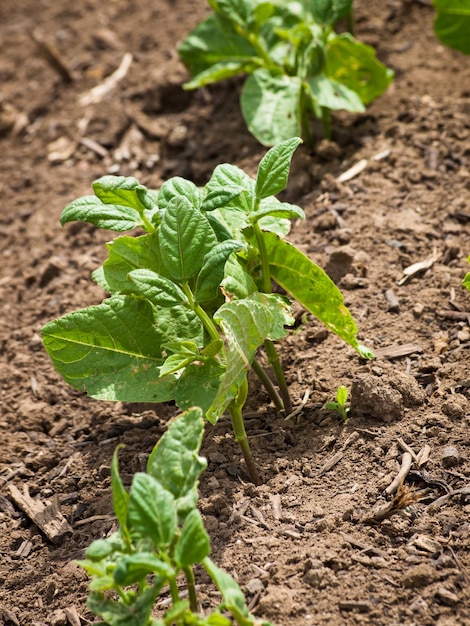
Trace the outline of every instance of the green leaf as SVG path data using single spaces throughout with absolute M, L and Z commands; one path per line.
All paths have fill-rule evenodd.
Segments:
M 212 65 L 199 73 L 183 85 L 184 89 L 188 90 L 192 90 L 227 79 L 240 74 L 249 73 L 259 66 L 256 58 L 251 58 L 245 59 L 247 60 L 230 62 L 231 61 L 223 61 Z
M 197 302 L 203 302 L 211 300 L 216 297 L 219 292 L 220 285 L 224 277 L 225 265 L 231 254 L 244 246 L 241 243 L 234 240 L 226 240 L 218 244 L 206 254 L 202 267 L 197 277 L 195 293 L 194 295 Z
M 462 52 L 466 54 L 470 54 L 470 5 L 468 0 L 432 0 L 437 11 L 437 15 L 434 24 L 434 29 L 437 36 L 444 44 Z
M 126 544 L 129 545 L 130 541 L 129 528 L 128 530 L 127 520 L 129 504 L 129 494 L 125 489 L 120 476 L 119 472 L 118 455 L 119 449 L 123 447 L 123 444 L 119 444 L 114 451 L 111 467 L 111 482 L 113 501 L 113 507 L 121 532 Z M 90 558 L 88 553 L 86 557 Z
M 337 391 L 336 397 L 337 401 L 341 406 L 345 405 L 348 399 L 348 391 L 346 387 L 344 386 L 340 386 Z
M 394 75 L 393 71 L 389 69 L 376 58 L 375 50 L 371 47 L 358 41 L 347 32 L 340 35 L 334 34 L 330 36 L 326 50 L 326 61 L 324 72 L 329 78 L 343 85 L 358 95 L 363 104 L 368 104 L 383 93 L 392 81 Z
M 198 497 L 197 490 L 198 479 L 200 474 L 206 467 L 206 460 L 198 455 L 201 445 L 204 428 L 203 411 L 198 407 L 193 407 L 183 413 L 169 424 L 168 429 L 155 446 L 148 460 L 147 467 L 147 472 L 161 483 L 176 499 L 179 513 L 187 512 L 196 506 Z
M 179 567 L 187 567 L 199 563 L 210 554 L 210 542 L 209 537 L 205 529 L 201 515 L 197 509 L 193 509 L 186 517 L 180 536 L 175 547 L 174 558 Z
M 88 195 L 77 199 L 70 203 L 63 211 L 59 222 L 63 225 L 70 222 L 77 221 L 88 222 L 102 229 L 122 232 L 133 229 L 142 225 L 142 220 L 138 212 L 134 209 L 127 206 L 103 204 L 96 196 Z
M 336 21 L 341 17 L 345 17 L 352 8 L 352 0 L 316 0 L 313 2 L 309 2 L 308 7 L 311 12 L 314 19 L 317 23 L 329 26 L 333 26 Z
M 98 399 L 131 402 L 163 402 L 172 399 L 175 382 L 173 377 L 159 378 L 159 368 L 163 361 L 161 344 L 165 337 L 156 326 L 151 306 L 144 300 L 138 300 L 129 296 L 116 296 L 99 305 L 73 312 L 50 322 L 41 330 L 46 349 L 57 370 L 72 387 L 81 390 L 86 390 L 89 395 Z
M 214 0 L 212 4 L 213 8 L 219 12 L 237 26 L 243 29 L 250 26 L 249 25 L 252 18 L 252 13 L 256 2 L 250 2 L 250 0 Z
M 160 370 L 160 376 L 162 376 L 176 372 L 192 362 L 201 358 L 197 344 L 191 341 L 182 341 L 180 342 L 172 342 L 163 344 L 162 346 L 166 351 L 173 352 L 166 359 Z
M 462 282 L 463 285 L 469 290 L 470 290 L 470 273 L 467 273 L 464 278 Z
M 108 259 L 103 264 L 102 274 L 107 290 L 113 293 L 129 293 L 132 289 L 127 277 L 130 272 L 137 269 L 151 270 L 161 275 L 166 275 L 159 251 L 158 240 L 158 235 L 154 233 L 136 237 L 126 236 L 118 237 L 106 245 L 109 253 Z M 103 280 L 99 280 L 101 275 L 95 274 L 98 284 L 103 286 Z
M 344 110 L 352 112 L 364 112 L 365 108 L 359 95 L 344 85 L 330 78 L 323 74 L 318 74 L 317 76 L 307 79 L 307 83 L 310 89 L 311 96 L 319 106 L 332 110 Z
M 212 183 L 208 182 L 208 189 L 211 189 L 206 195 L 201 206 L 201 210 L 206 212 L 214 210 L 228 205 L 239 196 L 243 189 L 240 185 L 236 184 L 234 185 L 228 184 L 227 186 L 221 187 L 215 186 L 217 182 L 211 178 Z
M 168 579 L 175 576 L 175 571 L 170 565 L 158 558 L 153 553 L 147 552 L 141 552 L 131 555 L 123 555 L 119 560 L 113 573 L 114 581 L 121 586 L 128 586 L 141 581 L 148 575 L 155 574 L 164 579 Z
M 169 203 L 162 218 L 161 226 L 158 232 L 158 238 L 164 266 L 172 279 L 178 282 L 185 282 L 200 271 L 206 255 L 217 243 L 216 237 L 205 215 L 193 207 L 187 199 L 181 197 L 172 199 Z
M 151 301 L 152 304 L 163 308 L 172 307 L 188 303 L 187 297 L 181 289 L 172 281 L 150 270 L 144 269 L 139 269 L 129 272 L 127 277 L 132 286 L 132 292 L 136 295 L 140 295 Z
M 86 558 L 94 562 L 98 562 L 114 552 L 117 546 L 107 539 L 99 539 L 93 541 L 87 549 L 85 553 Z M 127 515 L 127 509 L 126 511 L 126 517 Z
M 134 474 L 130 492 L 128 522 L 131 535 L 140 538 L 148 538 L 152 540 L 160 551 L 165 551 L 173 541 L 177 527 L 175 497 L 154 476 L 141 472 Z
M 204 210 L 212 210 L 216 208 L 238 209 L 248 214 L 252 209 L 254 202 L 254 197 L 255 181 L 242 170 L 236 166 L 228 164 L 221 164 L 216 167 L 213 172 L 211 177 L 206 186 L 207 194 L 203 204 Z M 205 208 L 206 203 L 210 204 L 215 196 L 221 202 L 218 207 Z
M 208 556 L 201 563 L 222 595 L 223 599 L 223 607 L 231 613 L 239 623 L 246 624 L 247 620 L 250 616 L 246 603 L 245 597 L 237 582 L 226 572 L 215 565 Z
M 184 410 L 194 406 L 198 406 L 205 412 L 209 409 L 219 389 L 225 370 L 218 359 L 209 357 L 200 363 L 192 363 L 186 366 L 183 373 L 177 382 L 174 395 L 176 404 L 179 408 Z
M 290 166 L 293 154 L 298 146 L 303 141 L 298 137 L 293 137 L 278 144 L 269 150 L 262 159 L 259 165 L 257 175 L 255 190 L 256 197 L 260 200 L 279 193 L 286 187 L 289 173 Z
M 159 586 L 153 586 L 141 594 L 135 601 L 130 604 L 126 604 L 107 598 L 104 594 L 97 592 L 92 592 L 89 596 L 87 602 L 88 608 L 96 615 L 100 616 L 108 626 L 142 626 L 147 624 L 156 598 L 160 590 Z
M 126 206 L 136 209 L 140 214 L 146 209 L 152 209 L 153 205 L 152 201 L 147 195 L 147 190 L 145 186 L 141 185 L 137 179 L 133 177 L 113 176 L 109 175 L 102 177 L 94 182 L 92 186 L 96 196 L 105 204 Z
M 268 308 L 273 317 L 273 323 L 267 338 L 273 341 L 277 341 L 288 335 L 285 326 L 291 326 L 295 323 L 295 319 L 292 314 L 292 304 L 287 297 L 277 294 L 266 294 L 257 291 L 250 296 L 250 299 L 259 302 Z
M 193 29 L 178 49 L 178 53 L 193 77 L 218 63 L 237 63 L 242 64 L 257 58 L 256 51 L 248 41 L 236 33 L 228 19 L 216 14 L 211 14 L 208 18 Z
M 297 137 L 301 134 L 300 100 L 302 85 L 301 78 L 261 69 L 255 71 L 246 81 L 243 87 L 240 101 L 243 116 L 251 133 L 264 145 L 271 146 L 290 138 Z
M 357 327 L 349 311 L 344 304 L 344 299 L 340 291 L 324 271 L 295 247 L 272 233 L 263 232 L 263 237 L 267 250 L 272 277 L 281 287 L 336 334 L 355 349 L 360 351 L 360 347 L 356 337 Z
M 192 206 L 199 209 L 201 204 L 201 192 L 194 183 L 181 177 L 172 177 L 163 183 L 159 191 L 158 198 L 158 205 L 161 210 L 168 208 L 168 206 L 173 199 L 184 198 L 190 202 Z
M 253 224 L 257 222 L 264 217 L 269 216 L 277 218 L 292 219 L 305 219 L 305 213 L 300 207 L 287 203 L 277 203 L 271 202 L 264 205 L 262 204 L 259 210 L 250 214 L 249 218 L 249 222 Z
M 258 348 L 265 340 L 271 329 L 273 318 L 267 307 L 251 300 L 237 300 L 222 305 L 214 315 L 214 320 L 222 327 L 227 343 L 227 367 L 216 396 L 208 410 L 206 416 L 211 422 L 215 423 L 233 399 L 237 396 L 239 388 L 244 379 Z
M 247 298 L 251 294 L 257 291 L 257 286 L 251 275 L 246 269 L 242 263 L 241 259 L 234 255 L 235 256 L 229 258 L 225 266 L 225 276 L 221 284 L 225 292 L 237 299 Z

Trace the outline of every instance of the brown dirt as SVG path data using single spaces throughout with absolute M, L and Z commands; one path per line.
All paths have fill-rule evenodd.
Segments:
M 308 220 L 295 226 L 290 238 L 336 278 L 360 327 L 362 339 L 380 355 L 367 364 L 312 319 L 304 317 L 281 349 L 295 403 L 311 392 L 301 416 L 288 422 L 266 410 L 266 398 L 253 387 L 246 423 L 265 483 L 257 489 L 248 483 L 227 420 L 208 430 L 204 450 L 210 464 L 201 485 L 201 506 L 212 541 L 214 559 L 238 578 L 256 614 L 273 620 L 278 626 L 367 624 L 380 625 L 470 625 L 469 476 L 469 388 L 468 369 L 470 297 L 461 285 L 470 248 L 469 170 L 470 146 L 470 70 L 467 58 L 440 45 L 432 31 L 433 10 L 427 1 L 357 1 L 357 36 L 378 48 L 379 57 L 397 71 L 393 86 L 361 116 L 337 115 L 335 144 L 322 143 L 314 156 L 301 149 L 296 156 L 286 197 L 305 208 Z M 64 312 L 101 301 L 103 294 L 88 278 L 105 256 L 103 244 L 109 236 L 88 226 L 59 227 L 59 213 L 71 199 L 90 192 L 90 182 L 107 172 L 133 175 L 153 188 L 175 173 L 204 184 L 216 163 L 233 162 L 253 173 L 264 151 L 246 131 L 237 106 L 238 81 L 188 95 L 179 90 L 184 74 L 175 53 L 176 43 L 208 12 L 204 0 L 131 0 L 58 2 L 3 0 L 0 9 L 0 234 L 2 262 L 0 277 L 0 435 L 0 623 L 11 626 L 77 624 L 68 608 L 74 606 L 84 625 L 94 619 L 85 606 L 88 578 L 74 563 L 93 538 L 105 536 L 113 526 L 109 472 L 111 455 L 118 441 L 127 444 L 121 458 L 126 481 L 138 470 L 175 410 L 170 406 L 111 405 L 89 399 L 65 386 L 52 368 L 38 335 L 43 324 Z M 54 546 L 12 501 L 12 484 L 46 504 L 56 500 L 74 533 Z M 416 453 L 429 445 L 429 458 L 421 467 L 415 462 L 405 484 L 410 505 L 377 523 L 369 518 L 389 501 L 384 491 L 400 466 L 404 442 Z M 134 56 L 131 70 L 106 102 L 86 108 L 79 98 L 115 69 L 127 50 Z M 321 408 L 341 383 L 350 389 L 355 378 L 354 414 L 345 425 Z M 39 27 L 72 73 L 75 81 L 67 85 L 41 56 L 29 33 Z M 433 256 L 439 256 L 430 268 L 399 284 L 404 268 Z M 336 177 L 363 158 L 368 166 L 352 180 L 340 184 Z M 217 600 L 204 578 L 199 591 L 207 608 Z M 406 355 L 386 358 L 387 347 L 414 343 Z M 398 310 L 384 297 L 388 289 L 398 298 Z M 323 465 L 338 452 L 338 462 L 329 469 Z M 51 151 L 63 152 L 51 162 Z M 456 318 L 439 313 L 450 309 Z

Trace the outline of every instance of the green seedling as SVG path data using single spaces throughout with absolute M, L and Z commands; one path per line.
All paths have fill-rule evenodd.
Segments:
M 227 573 L 216 566 L 209 557 L 210 541 L 197 506 L 199 474 L 206 468 L 206 460 L 199 455 L 204 425 L 202 410 L 198 408 L 191 408 L 172 422 L 153 450 L 148 460 L 146 472 L 135 473 L 129 492 L 125 489 L 119 474 L 117 448 L 111 465 L 113 505 L 119 529 L 107 538 L 93 541 L 85 553 L 85 560 L 77 562 L 91 576 L 90 591 L 87 606 L 109 626 L 230 626 L 235 623 L 241 626 L 272 626 L 269 622 L 258 620 L 249 613 L 244 595 L 236 581 Z M 195 582 L 194 566 L 202 565 L 222 595 L 222 603 L 209 615 L 200 615 Z M 172 604 L 159 619 L 151 616 L 155 603 L 168 588 Z M 184 577 L 188 598 L 183 600 L 179 582 Z
M 437 36 L 444 44 L 460 51 L 466 54 L 470 54 L 470 2 L 467 0 L 433 0 L 437 13 L 434 23 L 434 30 Z
M 262 160 L 255 180 L 231 164 L 217 166 L 206 186 L 201 189 L 189 181 L 175 176 L 164 183 L 158 192 L 146 188 L 133 178 L 106 176 L 93 183 L 94 195 L 79 198 L 66 207 L 61 217 L 62 224 L 78 220 L 90 222 L 97 227 L 117 231 L 144 229 L 145 235 L 118 237 L 107 244 L 109 257 L 93 274 L 93 278 L 110 296 L 102 304 L 75 311 L 48 323 L 42 330 L 43 341 L 56 369 L 70 385 L 98 399 L 131 402 L 165 402 L 173 400 L 181 410 L 200 405 L 209 421 L 215 423 L 226 410 L 230 413 L 236 440 L 241 446 L 252 481 L 259 482 L 244 426 L 242 411 L 247 395 L 247 374 L 251 368 L 261 380 L 278 410 L 291 414 L 292 406 L 280 359 L 274 343 L 286 336 L 286 326 L 294 324 L 291 309 L 293 299 L 367 359 L 372 354 L 357 341 L 357 328 L 340 292 L 325 272 L 284 238 L 291 226 L 291 220 L 305 217 L 302 209 L 274 197 L 286 187 L 291 158 L 301 139 L 290 139 L 269 150 Z M 256 356 L 262 346 L 275 374 L 277 389 Z M 272 293 L 273 281 L 288 295 Z
M 336 411 L 343 421 L 346 422 L 350 411 L 350 408 L 346 406 L 348 399 L 348 389 L 344 386 L 340 386 L 337 391 L 335 401 L 327 402 L 324 407 L 327 410 Z
M 364 112 L 366 105 L 383 93 L 393 79 L 393 72 L 377 60 L 374 49 L 360 42 L 350 33 L 337 34 L 333 27 L 340 17 L 351 21 L 352 0 L 313 0 L 284 1 L 244 0 L 208 0 L 213 12 L 189 34 L 178 50 L 192 77 L 185 85 L 185 89 L 195 89 L 239 74 L 248 75 L 241 93 L 241 110 L 250 132 L 264 145 L 271 146 L 290 137 L 303 135 L 310 147 L 313 141 L 309 118 L 311 114 L 322 121 L 325 137 L 331 138 L 331 112 L 340 109 L 357 113 Z

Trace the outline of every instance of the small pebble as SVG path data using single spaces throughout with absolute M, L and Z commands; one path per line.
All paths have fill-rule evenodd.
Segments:
M 460 455 L 457 449 L 453 446 L 446 446 L 443 451 L 441 459 L 443 467 L 446 468 L 454 467 L 460 463 Z

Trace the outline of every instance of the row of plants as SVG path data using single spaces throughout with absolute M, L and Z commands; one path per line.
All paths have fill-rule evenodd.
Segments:
M 320 267 L 286 240 L 293 220 L 304 219 L 304 210 L 275 197 L 286 188 L 292 156 L 304 137 L 312 146 L 311 113 L 322 122 L 325 137 L 331 136 L 331 112 L 340 109 L 358 113 L 388 87 L 394 73 L 376 59 L 375 51 L 353 37 L 352 0 L 328 0 L 285 2 L 250 0 L 208 0 L 214 12 L 190 33 L 178 50 L 192 77 L 185 87 L 193 89 L 240 74 L 248 75 L 241 94 L 241 108 L 249 129 L 262 144 L 272 147 L 260 162 L 255 179 L 233 164 L 218 165 L 204 188 L 178 176 L 167 180 L 159 190 L 149 189 L 133 177 L 105 176 L 93 183 L 93 193 L 71 202 L 62 213 L 61 222 L 83 221 L 117 233 L 135 232 L 118 236 L 107 245 L 108 258 L 91 276 L 108 295 L 101 304 L 70 313 L 48 323 L 41 331 L 45 346 L 57 370 L 69 384 L 95 398 L 128 402 L 174 402 L 184 412 L 171 423 L 149 457 L 147 471 L 135 474 L 128 492 L 119 478 L 117 449 L 111 466 L 113 502 L 119 530 L 110 537 L 92 542 L 81 565 L 91 576 L 89 608 L 111 626 L 156 626 L 185 625 L 228 626 L 233 620 L 241 626 L 270 625 L 249 614 L 243 593 L 235 580 L 209 560 L 210 542 L 197 507 L 199 476 L 207 464 L 199 454 L 205 420 L 214 423 L 228 412 L 252 482 L 261 482 L 242 419 L 250 371 L 260 379 L 276 409 L 288 417 L 294 409 L 276 344 L 284 338 L 293 322 L 292 307 L 296 301 L 366 359 L 374 355 L 358 341 L 355 323 L 338 288 Z M 462 26 L 469 19 L 463 2 L 437 0 L 436 34 L 446 43 L 468 52 L 468 39 L 462 44 Z M 222 603 L 209 615 L 201 615 L 196 592 L 194 566 L 202 566 L 221 593 Z M 325 406 L 347 420 L 347 389 L 340 386 L 335 400 Z M 156 601 L 168 591 L 173 604 L 157 619 L 151 615 Z M 336 32 L 342 20 L 349 32 Z M 182 599 L 181 585 L 186 587 L 188 599 Z M 470 288 L 470 273 L 464 283 Z

